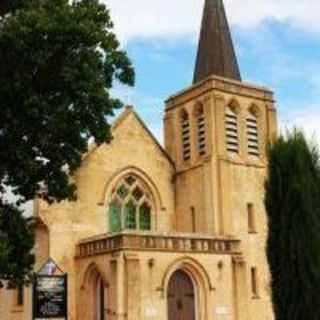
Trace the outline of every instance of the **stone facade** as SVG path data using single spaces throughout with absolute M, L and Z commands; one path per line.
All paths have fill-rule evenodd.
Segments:
M 110 145 L 92 146 L 74 178 L 78 187 L 78 200 L 72 203 L 66 202 L 49 206 L 42 202 L 35 205 L 37 270 L 51 256 L 69 277 L 69 320 L 102 320 L 97 304 L 99 300 L 97 288 L 103 283 L 105 319 L 168 319 L 168 284 L 175 271 L 182 270 L 190 277 L 194 286 L 195 316 L 189 319 L 206 320 L 212 319 L 241 320 L 273 320 L 269 291 L 269 278 L 265 255 L 266 219 L 263 202 L 266 167 L 266 143 L 276 135 L 276 118 L 272 93 L 266 89 L 255 87 L 231 80 L 213 76 L 168 99 L 165 114 L 165 150 L 159 145 L 132 108 L 127 108 L 113 126 L 113 141 Z M 110 197 L 119 181 L 129 174 L 142 180 L 149 191 L 152 199 L 151 230 L 122 230 L 116 233 L 110 233 L 109 216 Z M 17 290 L 1 291 L 1 319 L 31 320 L 31 289 L 25 288 L 24 306 L 15 305 Z M 238 152 L 227 152 L 227 127 L 226 110 L 231 104 L 237 117 Z M 247 117 L 252 111 L 257 116 L 258 140 L 258 155 L 248 155 Z M 183 160 L 182 112 L 188 114 L 190 150 L 190 159 Z M 197 120 L 199 107 L 204 110 L 205 148 L 203 154 L 199 154 Z
M 169 98 L 166 102 L 164 122 L 164 149 L 155 139 L 131 106 L 127 107 L 112 127 L 113 139 L 111 143 L 91 147 L 80 168 L 72 178 L 77 183 L 78 201 L 48 205 L 43 202 L 35 202 L 34 222 L 36 238 L 36 271 L 51 257 L 68 276 L 68 320 L 273 320 L 269 283 L 269 274 L 265 252 L 267 229 L 264 201 L 264 186 L 267 165 L 266 146 L 277 135 L 277 122 L 273 93 L 266 88 L 253 86 L 234 79 L 212 75 L 202 79 L 202 73 L 193 86 Z M 206 44 L 198 47 L 207 49 L 199 55 L 201 70 L 206 68 L 208 45 L 211 32 L 229 32 L 222 2 L 215 0 L 206 0 L 201 40 Z M 32 288 L 24 288 L 24 303 L 18 303 L 18 290 L 0 290 L 0 320 L 32 320 Z M 219 61 L 212 64 L 209 72 L 224 72 L 226 64 L 237 65 L 234 54 L 220 58 L 224 68 L 219 68 Z M 223 38 L 227 43 L 232 41 L 228 33 Z M 211 15 L 221 23 L 217 25 L 210 20 Z

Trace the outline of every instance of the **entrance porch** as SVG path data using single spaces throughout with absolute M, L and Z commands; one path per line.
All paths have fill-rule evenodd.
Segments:
M 238 268 L 244 267 L 240 252 L 240 243 L 237 239 L 184 234 L 164 234 L 125 232 L 112 235 L 104 235 L 83 240 L 77 246 L 76 264 L 78 289 L 81 293 L 77 302 L 77 320 L 118 320 L 122 319 L 135 320 L 200 320 L 219 319 L 216 314 L 223 307 L 229 316 L 225 319 L 235 320 L 239 310 L 236 310 L 235 295 L 241 293 L 241 289 L 233 279 L 239 279 Z

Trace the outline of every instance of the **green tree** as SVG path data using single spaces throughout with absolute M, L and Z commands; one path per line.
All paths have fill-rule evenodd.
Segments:
M 16 206 L 37 196 L 49 202 L 76 199 L 76 189 L 70 178 L 80 165 L 83 155 L 87 150 L 89 138 L 97 144 L 111 142 L 110 126 L 106 118 L 113 115 L 115 109 L 122 107 L 122 102 L 111 97 L 110 90 L 116 81 L 128 85 L 134 85 L 134 71 L 131 63 L 125 52 L 121 49 L 115 35 L 112 31 L 113 27 L 109 12 L 98 0 L 82 0 L 70 2 L 69 0 L 15 0 L 6 2 L 10 5 L 2 12 L 10 12 L 0 18 L 0 209 L 0 217 L 5 223 L 0 224 L 2 237 L 10 237 L 5 227 L 9 220 L 4 217 L 6 211 L 17 210 L 4 202 L 3 194 L 9 186 L 20 199 Z M 0 250 L 0 266 L 4 266 L 6 244 L 2 244 Z M 20 245 L 11 238 L 7 245 Z M 0 277 L 9 275 L 0 268 Z M 25 270 L 24 264 L 20 270 Z
M 273 302 L 276 320 L 320 320 L 320 306 L 318 302 L 320 289 L 320 170 L 318 150 L 307 142 L 302 132 L 294 129 L 293 133 L 281 137 L 271 146 L 269 154 L 269 177 L 266 184 L 266 207 L 268 218 L 269 233 L 267 247 L 267 252 L 272 278 L 271 286 Z
M 9 12 L 11 12 L 15 10 L 15 9 L 20 7 L 24 4 L 25 0 L 1 0 L 0 3 L 0 14 L 1 16 Z
M 0 262 L 1 278 L 7 280 L 9 285 L 15 285 L 15 283 L 25 281 L 27 277 L 31 275 L 31 269 L 34 262 L 34 257 L 31 252 L 34 242 L 33 236 L 29 226 L 19 210 L 18 210 L 13 206 L 7 204 L 1 208 L 0 219 Z

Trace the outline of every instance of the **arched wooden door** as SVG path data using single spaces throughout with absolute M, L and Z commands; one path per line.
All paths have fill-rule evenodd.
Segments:
M 195 296 L 194 287 L 192 282 L 189 276 L 182 270 L 177 270 L 172 276 L 169 282 L 168 289 L 168 320 L 195 320 Z

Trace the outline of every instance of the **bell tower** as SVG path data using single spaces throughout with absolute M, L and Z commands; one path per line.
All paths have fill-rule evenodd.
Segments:
M 266 142 L 276 135 L 277 128 L 273 94 L 269 89 L 248 84 L 242 81 L 224 5 L 222 0 L 205 0 L 198 50 L 192 86 L 168 98 L 166 102 L 165 120 L 165 148 L 176 164 L 176 204 L 175 229 L 182 232 L 201 233 L 210 235 L 235 236 L 247 232 L 249 215 L 248 208 L 254 213 L 255 224 L 259 225 L 258 211 L 263 210 L 263 186 L 266 168 Z

